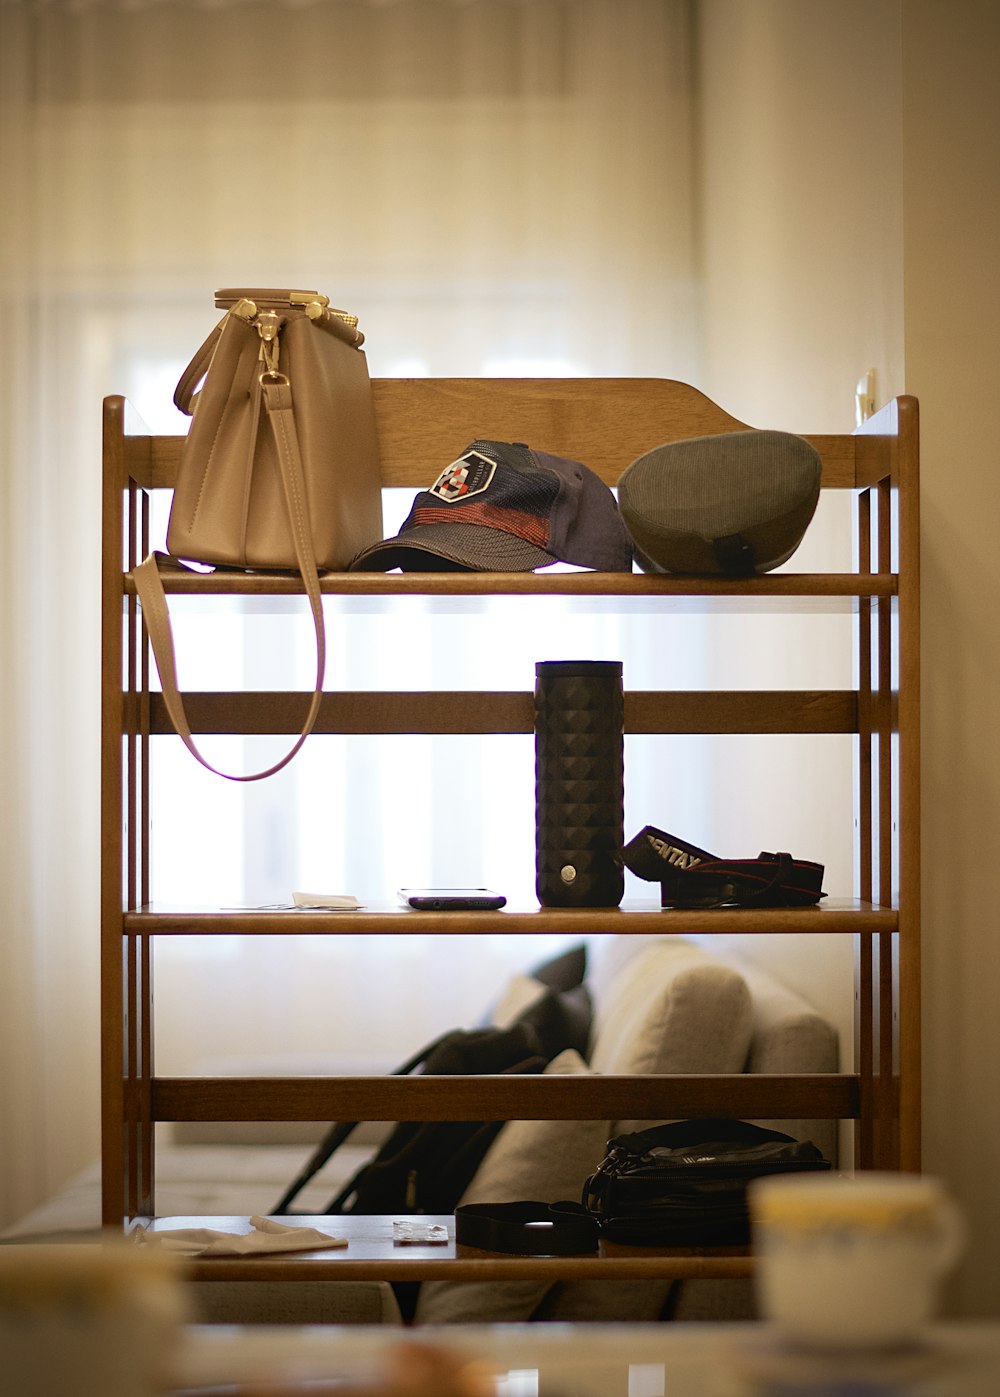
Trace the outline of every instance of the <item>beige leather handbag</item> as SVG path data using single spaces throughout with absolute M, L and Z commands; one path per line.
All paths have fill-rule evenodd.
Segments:
M 358 552 L 382 538 L 381 481 L 369 376 L 356 318 L 331 308 L 326 297 L 314 292 L 228 289 L 216 292 L 216 305 L 228 312 L 194 356 L 177 385 L 173 401 L 192 418 L 175 485 L 166 538 L 170 559 L 152 553 L 135 571 L 135 581 L 170 717 L 186 746 L 205 767 L 234 781 L 258 780 L 280 770 L 297 754 L 318 717 L 325 671 L 325 630 L 318 570 L 343 569 Z M 177 559 L 249 570 L 293 570 L 302 575 L 316 634 L 317 669 L 313 697 L 301 731 L 290 752 L 266 770 L 242 776 L 219 772 L 202 755 L 193 741 L 178 688 L 172 631 L 160 571 L 161 564 L 178 567 Z

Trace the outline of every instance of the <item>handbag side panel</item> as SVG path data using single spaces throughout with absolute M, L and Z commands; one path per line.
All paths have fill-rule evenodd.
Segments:
M 225 323 L 195 409 L 177 477 L 167 533 L 167 548 L 176 556 L 194 561 L 251 569 L 298 569 L 274 438 L 262 402 L 258 335 L 253 326 L 231 315 Z M 320 569 L 343 569 L 359 551 L 382 538 L 381 487 L 377 438 L 365 354 L 300 315 L 288 318 L 281 332 L 280 370 L 290 381 L 315 558 Z

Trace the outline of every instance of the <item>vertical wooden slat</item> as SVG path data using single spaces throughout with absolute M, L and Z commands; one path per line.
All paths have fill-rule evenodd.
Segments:
M 151 1070 L 151 1021 L 149 1013 L 149 945 L 145 939 L 122 935 L 122 902 L 133 908 L 148 897 L 148 661 L 138 605 L 123 592 L 122 577 L 148 549 L 149 496 L 130 479 L 126 463 L 127 405 L 118 397 L 105 403 L 104 479 L 103 484 L 102 739 L 102 1217 L 105 1225 L 120 1226 L 123 1220 L 148 1211 L 152 1193 L 152 1128 L 149 1109 Z
M 919 421 L 917 400 L 904 396 L 896 403 L 897 423 L 893 457 L 893 480 L 897 493 L 899 591 L 896 604 L 898 619 L 898 701 L 897 708 L 899 775 L 898 790 L 899 972 L 899 1143 L 901 1168 L 918 1171 L 921 1161 L 921 1001 L 920 738 L 919 467 Z
M 876 601 L 877 684 L 876 716 L 878 751 L 877 866 L 878 899 L 881 906 L 894 906 L 896 875 L 894 851 L 895 781 L 893 699 L 893 608 L 888 598 L 881 598 Z M 879 1168 L 894 1168 L 898 1162 L 896 1114 L 896 1021 L 894 1011 L 895 956 L 892 933 L 878 934 L 877 1014 L 878 1030 L 876 1077 L 877 1081 L 875 1159 Z M 877 571 L 883 575 L 892 572 L 894 548 L 894 491 L 888 477 L 878 484 Z
M 153 1029 L 153 990 L 152 959 L 154 951 L 150 938 L 142 938 L 138 967 L 139 979 L 136 1007 L 139 1052 L 138 1073 L 138 1130 L 139 1136 L 138 1213 L 147 1216 L 155 1215 L 155 1139 L 152 1121 Z M 150 648 L 144 623 L 140 635 L 137 706 L 138 729 L 136 757 L 139 765 L 135 822 L 139 851 L 137 877 L 140 902 L 146 904 L 150 896 Z M 149 495 L 143 490 L 140 522 L 139 553 L 143 558 L 149 551 Z
M 878 830 L 877 839 L 878 899 L 881 906 L 894 906 L 893 807 L 893 720 L 892 707 L 893 687 L 892 606 L 889 599 L 879 597 L 876 601 L 877 686 L 876 713 L 879 776 L 878 781 Z M 878 573 L 885 574 L 892 571 L 892 496 L 889 480 L 884 480 L 878 485 L 877 554 Z
M 859 731 L 857 741 L 856 843 L 860 897 L 871 902 L 873 895 L 872 820 L 873 785 L 872 760 L 872 649 L 871 645 L 872 599 L 862 597 L 858 604 L 857 627 Z M 873 985 L 873 937 L 866 932 L 855 937 L 855 1064 L 859 1077 L 859 1118 L 855 1130 L 854 1152 L 856 1168 L 873 1167 L 874 1095 L 873 1066 L 874 1062 Z M 859 573 L 868 574 L 872 572 L 871 491 L 867 489 L 858 493 L 855 502 Z
M 141 943 L 133 936 L 126 936 L 123 951 L 125 982 L 123 999 L 125 1020 L 125 1128 L 128 1141 L 126 1182 L 126 1219 L 136 1216 L 140 1209 L 140 1177 L 143 1161 L 142 1134 L 136 1085 L 141 1063 L 140 967 Z M 125 698 L 129 719 L 125 741 L 124 820 L 125 898 L 128 908 L 134 908 L 139 901 L 138 862 L 141 835 L 137 818 L 139 798 L 138 781 L 138 712 L 137 699 L 141 644 L 139 609 L 134 597 L 129 596 L 127 607 Z M 138 561 L 138 541 L 140 506 L 140 491 L 131 481 L 128 486 L 127 530 L 125 541 L 126 566 L 130 571 Z
M 148 903 L 150 896 L 150 776 L 149 768 L 150 752 L 150 647 L 143 627 L 140 651 L 138 720 L 140 773 L 139 794 L 139 837 L 141 841 L 141 850 L 139 870 L 139 899 L 142 904 Z M 140 524 L 140 557 L 145 557 L 149 551 L 150 502 L 148 492 L 143 491 Z
M 858 894 L 863 900 L 871 901 L 873 897 L 872 834 L 872 657 L 871 636 L 873 605 L 871 597 L 861 597 L 858 601 L 857 631 L 859 732 L 858 739 L 857 813 L 858 825 L 857 849 L 859 882 Z M 859 559 L 859 571 L 866 575 L 871 573 L 871 491 L 866 489 L 857 496 L 856 505 Z
M 128 1143 L 125 1128 L 123 1043 L 124 1039 L 125 983 L 121 929 L 122 879 L 122 758 L 124 715 L 122 689 L 123 595 L 122 585 L 125 467 L 123 425 L 125 402 L 119 397 L 106 400 L 104 416 L 104 462 L 102 492 L 102 580 L 101 823 L 102 845 L 101 897 L 101 945 L 102 1219 L 106 1225 L 120 1225 L 125 1212 L 125 1175 L 128 1165 Z
M 875 1100 L 873 1069 L 875 1047 L 873 1013 L 873 980 L 874 938 L 871 933 L 863 932 L 857 936 L 855 950 L 855 1064 L 859 1080 L 859 1115 L 855 1131 L 854 1166 L 860 1169 L 873 1167 L 874 1154 L 873 1143 Z
M 125 1218 L 135 1217 L 139 1211 L 140 1134 L 138 1128 L 135 1084 L 137 1073 L 138 1045 L 136 1031 L 136 990 L 138 975 L 137 957 L 139 950 L 139 941 L 133 934 L 123 937 L 124 984 L 123 1009 L 125 1024 L 125 1085 L 124 1100 L 126 1141 Z
M 128 1166 L 126 1180 L 126 1218 L 137 1216 L 140 1206 L 140 1175 L 143 1159 L 141 1126 L 136 1086 L 141 1057 L 139 1000 L 141 973 L 139 961 L 142 946 L 134 936 L 127 936 L 125 944 L 124 962 L 126 979 L 124 1001 L 126 1044 L 125 1128 L 128 1136 Z M 141 643 L 139 608 L 133 596 L 128 599 L 125 685 L 129 719 L 125 748 L 124 834 L 126 905 L 133 909 L 138 903 L 138 860 L 141 836 L 137 819 L 138 805 L 138 725 L 137 698 Z M 130 571 L 138 561 L 138 540 L 140 505 L 140 490 L 130 481 L 128 488 L 127 532 L 125 542 L 126 566 Z
M 154 1156 L 154 1130 L 152 1122 L 152 1006 L 151 939 L 143 937 L 140 941 L 137 965 L 136 1006 L 138 1059 L 136 1066 L 137 1166 L 137 1190 L 135 1215 L 150 1216 L 155 1215 L 154 1196 L 155 1161 Z
M 138 834 L 133 817 L 136 807 L 136 742 L 135 705 L 139 643 L 138 630 L 138 604 L 134 594 L 128 596 L 126 604 L 126 645 L 125 690 L 130 720 L 125 741 L 125 788 L 126 836 L 125 855 L 126 903 L 130 909 L 137 905 L 138 889 L 136 881 L 136 849 Z M 130 483 L 127 492 L 126 568 L 130 570 L 137 564 L 137 537 L 139 502 L 139 490 Z

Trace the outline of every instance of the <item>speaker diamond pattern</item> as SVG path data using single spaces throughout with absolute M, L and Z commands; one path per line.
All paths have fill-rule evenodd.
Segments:
M 623 703 L 620 664 L 572 662 L 563 667 L 558 663 L 538 665 L 535 708 L 536 798 L 536 892 L 543 906 L 618 906 L 624 889 L 623 871 L 615 856 L 623 843 Z

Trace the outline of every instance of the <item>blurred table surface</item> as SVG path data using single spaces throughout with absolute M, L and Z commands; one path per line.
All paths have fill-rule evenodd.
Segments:
M 497 1397 L 1000 1397 L 1000 1322 L 958 1321 L 933 1324 L 913 1347 L 877 1354 L 813 1354 L 788 1350 L 765 1323 L 549 1324 L 425 1328 L 309 1326 L 189 1326 L 176 1354 L 175 1393 L 234 1394 L 270 1385 L 276 1393 L 307 1396 L 320 1383 L 339 1380 L 364 1386 L 379 1374 L 391 1347 L 412 1342 L 436 1345 L 481 1362 L 494 1372 Z
M 321 1281 L 483 1281 L 617 1279 L 650 1279 L 667 1275 L 679 1279 L 750 1276 L 753 1267 L 748 1248 L 719 1247 L 679 1248 L 627 1246 L 601 1240 L 593 1253 L 570 1256 L 519 1255 L 487 1251 L 456 1243 L 454 1215 L 308 1215 L 274 1216 L 276 1222 L 339 1236 L 349 1243 L 345 1247 L 263 1255 L 189 1257 L 185 1263 L 186 1274 L 195 1281 L 269 1281 L 292 1280 Z M 201 1229 L 230 1234 L 246 1234 L 252 1230 L 249 1218 L 230 1216 L 176 1216 L 147 1220 L 147 1233 L 162 1238 L 177 1230 Z M 447 1233 L 447 1243 L 399 1245 L 393 1242 L 393 1221 L 440 1225 Z

